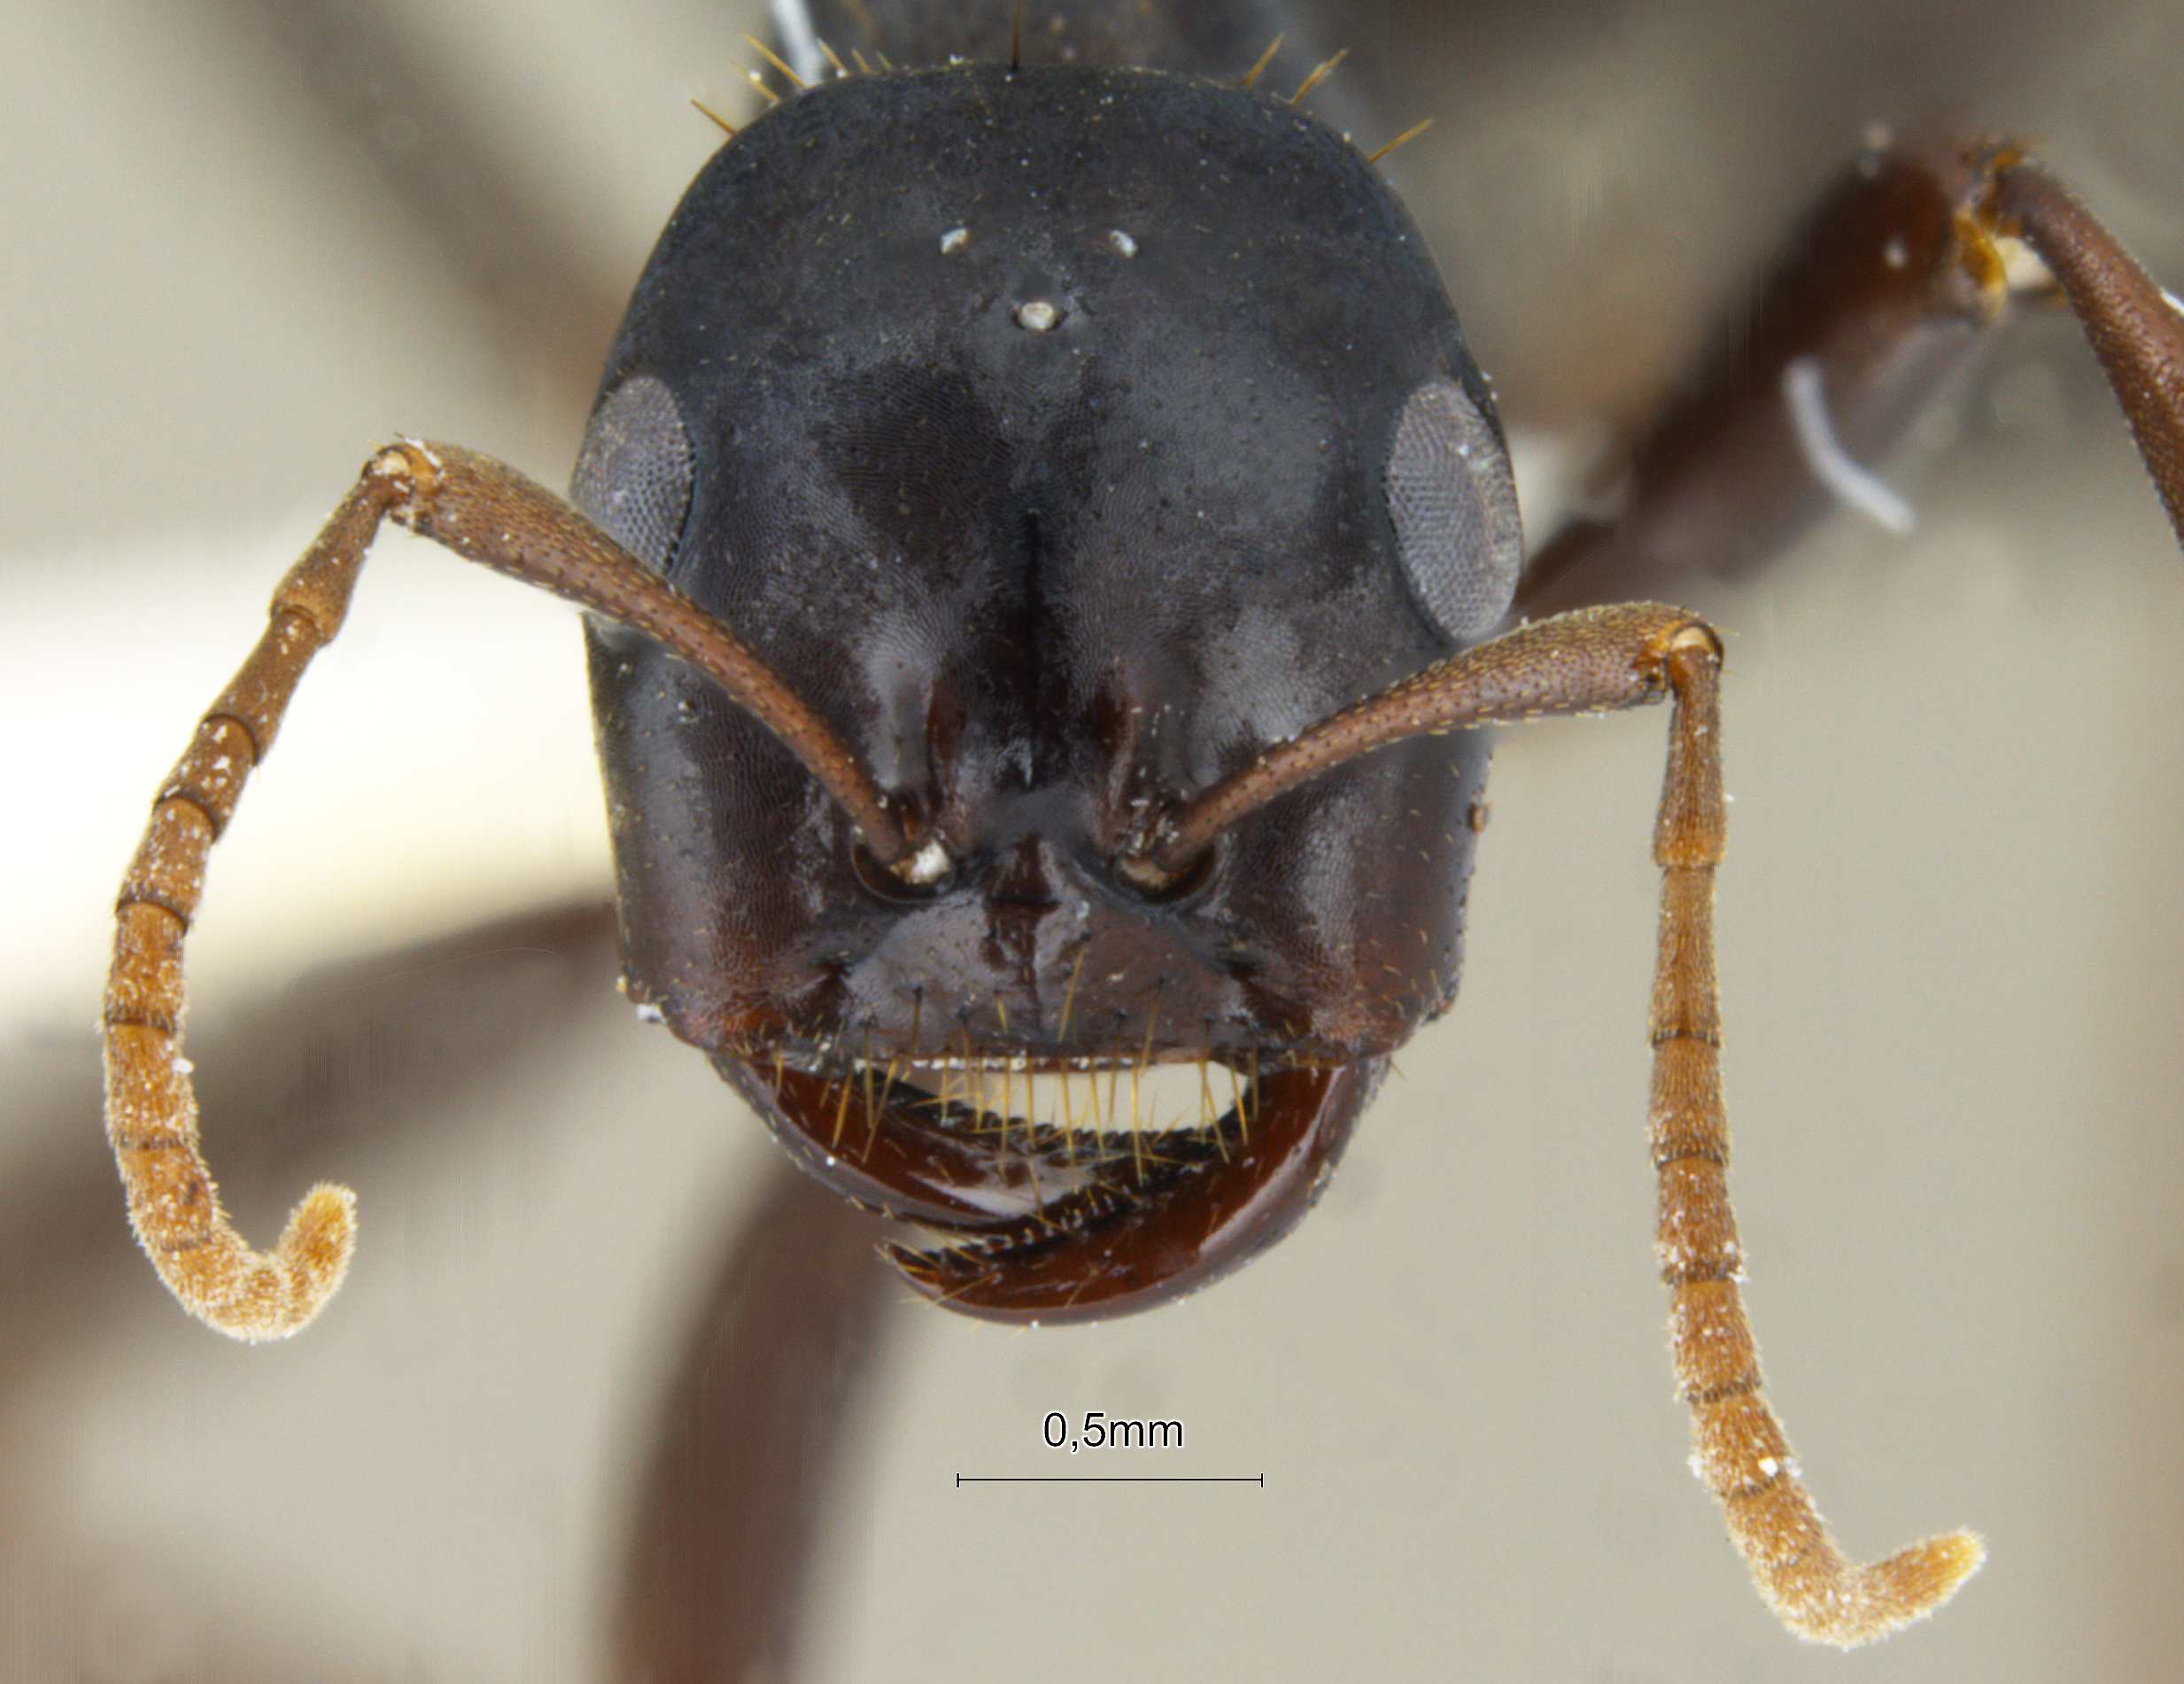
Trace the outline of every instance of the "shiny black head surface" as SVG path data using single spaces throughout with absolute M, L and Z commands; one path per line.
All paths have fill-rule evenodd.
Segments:
M 1134 892 L 1111 863 L 1151 815 L 1336 709 L 1491 631 L 1506 613 L 1519 558 L 1514 506 L 1491 402 L 1416 228 L 1346 141 L 1284 101 L 1197 79 L 1136 70 L 963 66 L 831 82 L 794 97 L 721 150 L 691 188 L 647 268 L 609 361 L 575 492 L 587 512 L 744 638 L 845 737 L 918 830 L 941 838 L 955 866 L 945 882 L 913 892 L 860 858 L 854 829 L 796 761 L 691 669 L 609 625 L 589 630 L 599 740 L 608 778 L 631 994 L 717 1059 L 798 1154 L 855 1197 L 985 1235 L 933 1289 L 997 1314 L 1112 1310 L 1213 1273 L 1288 1226 L 1330 1163 L 1387 1054 L 1452 995 L 1486 745 L 1474 735 L 1415 740 L 1339 769 L 1235 826 L 1193 876 L 1158 900 Z M 1126 1142 L 1151 1066 L 1211 1060 L 1180 1130 Z M 1193 1240 L 1121 1244 L 1130 1225 L 1189 1209 Z M 1029 1076 L 1072 1073 L 1034 1103 Z

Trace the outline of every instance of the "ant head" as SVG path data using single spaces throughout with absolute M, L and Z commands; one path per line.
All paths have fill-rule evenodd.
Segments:
M 1174 805 L 1336 709 L 1491 631 L 1506 614 L 1522 551 L 1506 453 L 1490 399 L 1417 229 L 1348 143 L 1282 99 L 1153 72 L 960 67 L 832 82 L 794 97 L 723 148 L 688 193 L 641 281 L 608 368 L 574 491 L 586 512 L 748 643 L 851 745 L 927 854 L 907 876 L 876 861 L 805 769 L 701 676 L 636 637 L 594 624 L 591 667 L 613 815 L 631 990 L 723 1066 L 815 1167 L 859 1198 L 934 1221 L 1042 1223 L 1148 1175 L 1142 1143 L 1104 1137 L 1178 1119 L 1142 1114 L 1152 1067 L 1182 1063 L 1195 1089 L 1151 1173 L 1185 1182 L 1240 1155 L 1255 1091 L 1270 1141 L 1282 1114 L 1299 1141 L 1293 1193 L 1212 1261 L 1147 1269 L 1072 1304 L 1104 1310 L 1205 1275 L 1287 1225 L 1340 1144 L 1384 1055 L 1452 996 L 1485 745 L 1475 738 L 1421 738 L 1341 769 L 1254 813 L 1155 891 L 1119 869 Z M 1057 1313 L 1034 1292 L 1016 1311 Z

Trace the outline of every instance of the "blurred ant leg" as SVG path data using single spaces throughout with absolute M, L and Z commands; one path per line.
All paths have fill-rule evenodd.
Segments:
M 768 726 L 835 797 L 876 855 L 890 863 L 917 858 L 885 799 L 845 744 L 719 622 L 671 590 L 562 500 L 496 461 L 455 447 L 406 441 L 380 452 L 275 593 L 267 630 L 202 722 L 161 790 L 118 898 L 116 944 L 103 1012 L 107 1131 L 128 1195 L 132 1226 L 156 1270 L 186 1309 L 221 1331 L 250 1341 L 287 1336 L 309 1323 L 338 1287 L 354 1246 L 354 1196 L 345 1188 L 321 1183 L 296 1208 L 275 1251 L 260 1255 L 242 1240 L 224 1213 L 200 1147 L 197 1108 L 183 1047 L 183 939 L 201 899 L 208 852 L 233 814 L 249 774 L 269 750 L 296 687 L 314 655 L 339 631 L 368 545 L 389 516 L 475 561 L 539 586 L 641 631 L 699 668 Z
M 847 1461 L 859 1426 L 880 1397 L 875 1383 L 888 1351 L 893 1278 L 874 1266 L 868 1218 L 801 1173 L 785 1166 L 769 1174 L 751 1215 L 723 1255 L 708 1300 L 699 1308 L 654 1421 L 636 1510 L 628 1521 L 609 1676 L 667 1684 L 729 1684 L 732 1680 L 795 1678 L 800 1620 L 826 1605 L 817 1575 L 828 1482 Z
M 2002 265 L 1987 234 L 1967 212 L 1982 183 L 1974 165 L 1878 151 L 1863 156 L 1798 229 L 1752 314 L 1644 440 L 1630 464 L 1629 502 L 1612 522 L 1582 521 L 1562 529 L 1533 557 L 1517 596 L 1518 611 L 1532 616 L 1622 596 L 1676 591 L 1677 573 L 1738 574 L 1770 560 L 1815 521 L 1848 501 L 1889 524 L 1909 515 L 1859 464 L 1881 460 L 1940 390 L 1966 374 L 1994 336 L 1980 330 L 1998 318 L 2007 292 Z
M 1934 1611 L 1983 1561 L 1978 1538 L 1960 1532 L 1927 1540 L 1869 1567 L 1845 1558 L 1802 1485 L 1782 1426 L 1763 1397 L 1756 1348 L 1740 1295 L 1744 1258 L 1726 1186 L 1730 1132 L 1719 1070 L 1720 1024 L 1713 939 L 1713 886 L 1726 834 L 1720 761 L 1719 641 L 1704 623 L 1677 609 L 1636 604 L 1578 611 L 1537 622 L 1446 660 L 1315 725 L 1190 800 L 1119 865 L 1135 881 L 1170 881 L 1231 824 L 1300 784 L 1387 744 L 1426 732 L 1632 707 L 1671 696 L 1670 749 L 1653 847 L 1663 877 L 1658 957 L 1649 1027 L 1654 1058 L 1648 1131 L 1658 1181 L 1657 1255 L 1671 1294 L 1670 1345 L 1680 1392 L 1691 1410 L 1698 1470 L 1717 1499 L 1762 1597 L 1799 1636 L 1846 1648 L 1871 1641 Z
M 2107 374 L 2180 544 L 2184 544 L 2184 302 L 2160 288 L 2076 197 L 2041 168 L 2002 148 L 1994 155 L 1994 187 L 1982 208 L 1992 232 L 2022 238 L 2032 246 L 2057 281 Z

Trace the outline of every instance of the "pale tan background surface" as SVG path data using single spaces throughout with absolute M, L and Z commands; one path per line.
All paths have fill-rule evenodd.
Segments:
M 1994 1564 L 1938 1623 L 1850 1662 L 1793 1645 L 1759 1608 L 1693 1481 L 1665 1361 L 1641 1133 L 1659 718 L 1537 728 L 1501 745 L 1460 1008 L 1411 1050 L 1321 1210 L 1274 1255 L 1188 1305 L 1099 1329 L 1024 1335 L 890 1302 L 848 1457 L 825 1488 L 799 1676 L 1553 1680 L 2127 1680 L 2170 1675 L 2184 1641 L 2176 1495 L 2184 1479 L 2184 575 L 2086 358 L 2056 321 L 2021 332 L 1931 465 L 1896 473 L 1924 517 L 1909 545 L 1844 521 L 1754 588 L 1691 592 L 1730 629 L 1732 848 L 1722 907 L 1739 1193 L 1771 1385 L 1830 1518 L 1860 1554 L 1966 1521 L 1988 1533 Z M 133 1253 L 97 1125 L 93 1021 L 109 899 L 154 782 L 253 632 L 265 593 L 372 442 L 399 428 L 461 439 L 559 482 L 622 294 L 711 137 L 689 94 L 743 108 L 735 12 L 680 0 L 618 9 L 384 1 L 329 8 L 17 0 L 1 54 L 4 511 L 5 1024 L 0 1041 L 0 1679 L 577 1680 L 600 1677 L 666 1386 L 693 1316 L 775 1155 L 699 1059 L 631 1020 L 594 918 L 355 965 L 541 903 L 603 900 L 605 852 L 572 616 L 407 543 L 390 545 L 221 852 L 192 963 L 209 1147 L 245 1231 L 265 1239 L 308 1180 L 337 1175 L 363 1197 L 360 1265 L 324 1323 L 290 1348 L 244 1351 L 185 1321 Z M 1437 129 L 1404 164 L 1512 423 L 1534 434 L 1641 409 L 1868 121 L 2031 130 L 2173 286 L 2184 274 L 2184 23 L 2172 5 L 1831 6 L 1519 6 L 1359 13 L 1335 33 Z M 1262 1473 L 1266 1487 L 953 1487 L 955 1473 L 1084 1472 L 1038 1444 L 1049 1408 L 1184 1419 L 1190 1445 L 1157 1472 Z

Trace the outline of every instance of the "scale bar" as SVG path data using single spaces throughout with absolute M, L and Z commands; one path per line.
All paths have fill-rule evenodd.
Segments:
M 955 1478 L 956 1486 L 981 1483 L 1236 1483 L 1265 1485 L 1265 1474 L 1247 1476 L 968 1476 L 958 1473 Z

